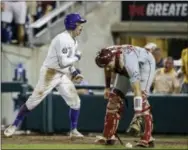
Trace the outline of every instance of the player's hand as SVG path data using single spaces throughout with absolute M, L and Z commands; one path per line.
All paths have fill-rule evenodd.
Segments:
M 81 84 L 80 83 L 83 79 L 84 78 L 83 75 L 79 74 L 78 74 L 74 77 L 72 77 L 72 81 L 77 84 Z
M 110 88 L 105 88 L 104 91 L 104 99 L 108 99 L 110 94 Z

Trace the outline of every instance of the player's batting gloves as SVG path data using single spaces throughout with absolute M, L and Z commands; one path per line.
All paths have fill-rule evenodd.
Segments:
M 78 73 L 80 72 L 74 71 L 72 74 L 72 78 L 71 79 L 72 81 L 77 83 L 78 84 L 82 81 L 84 77 L 80 74 Z
M 72 78 L 75 78 L 79 73 L 76 69 L 74 72 L 72 72 L 71 76 L 72 74 Z
M 135 96 L 134 99 L 134 103 L 133 101 L 134 105 L 134 109 L 135 113 L 138 113 L 142 111 L 142 100 L 143 102 L 142 97 L 138 96 Z

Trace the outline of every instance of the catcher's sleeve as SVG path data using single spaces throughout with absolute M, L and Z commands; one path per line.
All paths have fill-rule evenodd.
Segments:
M 140 77 L 139 64 L 138 58 L 135 52 L 133 50 L 132 52 L 126 53 L 124 53 L 124 59 L 125 67 L 127 71 L 130 78 L 130 82 L 133 83 L 137 81 L 140 81 L 141 75 Z
M 139 67 L 139 63 L 138 58 L 134 50 L 132 51 L 130 50 L 124 53 L 124 59 L 125 67 L 129 75 L 130 79 L 129 79 L 130 81 L 134 92 L 135 100 L 136 102 L 136 100 L 140 102 L 139 104 L 141 104 L 141 99 L 142 101 L 141 94 L 142 96 L 141 92 L 141 88 L 140 81 L 141 77 Z M 141 105 L 134 105 L 135 110 L 142 110 Z

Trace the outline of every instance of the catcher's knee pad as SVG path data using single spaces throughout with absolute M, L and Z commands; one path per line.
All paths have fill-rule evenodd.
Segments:
M 110 94 L 107 106 L 105 119 L 104 128 L 103 134 L 106 139 L 110 139 L 116 132 L 119 124 L 119 121 L 121 117 L 121 113 L 123 110 L 123 97 L 124 99 L 123 95 L 125 95 L 120 91 L 116 89 L 114 89 Z
M 150 134 L 152 134 L 153 126 L 153 117 L 151 113 L 151 108 L 149 103 L 147 99 L 146 98 L 143 102 L 143 110 L 141 114 L 143 119 L 143 128 L 144 132 L 142 138 L 145 142 L 148 142 L 150 139 L 152 135 Z

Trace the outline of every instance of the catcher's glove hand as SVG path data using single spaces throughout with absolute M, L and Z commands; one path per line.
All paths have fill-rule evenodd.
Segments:
M 135 137 L 139 137 L 143 135 L 144 129 L 145 123 L 144 125 L 144 120 L 142 116 L 137 116 L 139 117 L 134 117 L 127 131 L 128 134 Z

